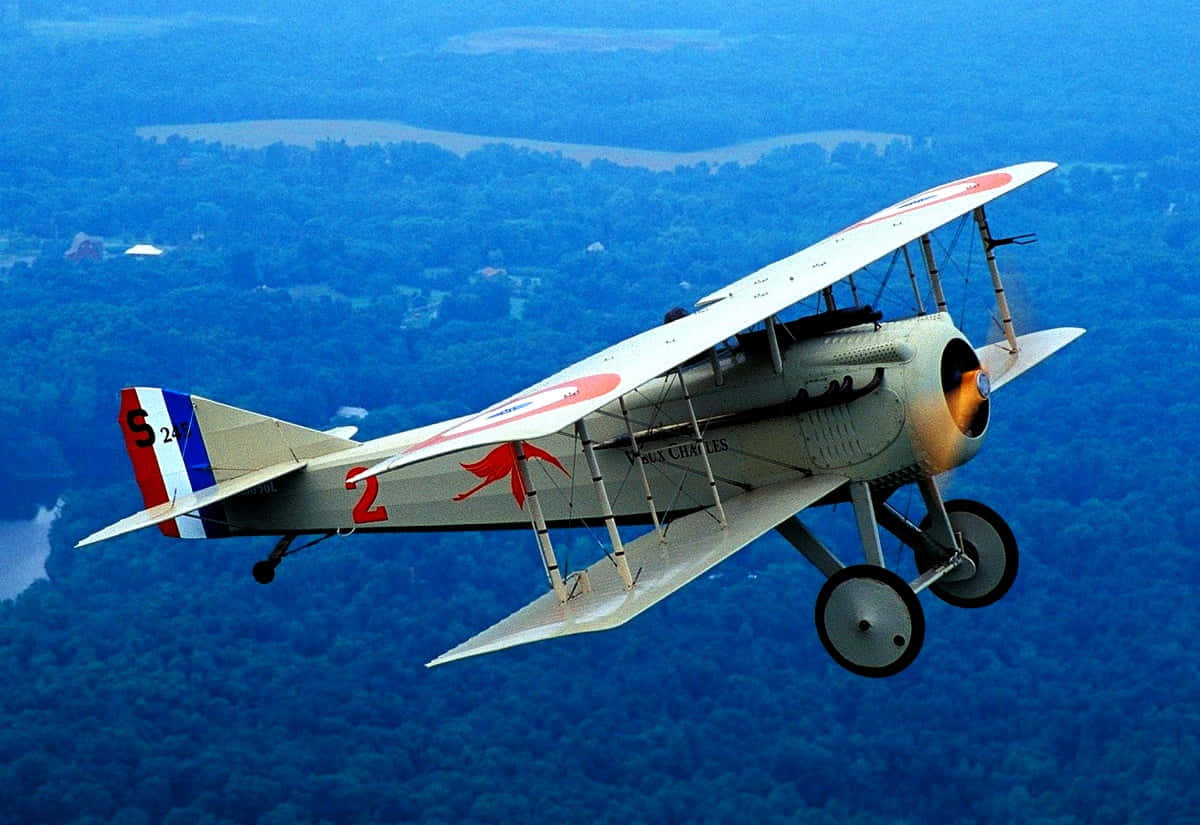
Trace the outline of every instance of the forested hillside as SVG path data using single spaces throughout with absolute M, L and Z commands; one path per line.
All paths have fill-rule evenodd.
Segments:
M 1180 103 L 1200 97 L 1200 75 L 1190 71 L 1198 23 L 1185 4 L 1113 1 L 1099 15 L 1079 0 L 1050 9 L 1032 0 L 1015 0 L 997 11 L 951 2 L 923 3 L 919 9 L 870 1 L 757 4 L 754 13 L 716 3 L 689 0 L 648 10 L 640 3 L 410 3 L 402 15 L 387 3 L 280 6 L 275 2 L 207 4 L 184 15 L 189 0 L 153 4 L 162 11 L 139 25 L 123 15 L 151 13 L 107 0 L 64 22 L 57 7 L 43 3 L 23 3 L 0 54 L 8 91 L 0 90 L 0 106 L 13 122 L 123 126 L 286 117 L 383 119 L 473 133 L 665 149 L 698 149 L 791 132 L 855 127 L 917 136 L 958 151 L 1041 152 L 1093 162 L 1147 161 L 1177 152 L 1198 132 L 1193 108 Z M 489 48 L 463 51 L 454 37 L 512 26 L 607 27 L 665 32 L 673 48 L 576 49 L 548 38 L 539 49 Z
M 253 30 L 192 22 L 170 35 L 66 38 L 30 24 L 51 13 L 30 2 L 0 52 L 7 84 L 0 91 L 0 445 L 4 506 L 15 517 L 63 495 L 47 580 L 0 607 L 0 823 L 716 822 L 1184 823 L 1198 821 L 1200 735 L 1193 538 L 1200 529 L 1191 452 L 1200 435 L 1193 390 L 1200 297 L 1190 270 L 1200 251 L 1200 156 L 1189 143 L 1188 112 L 1144 95 L 1141 73 L 1069 94 L 1034 93 L 1045 75 L 1013 74 L 1005 98 L 969 107 L 978 77 L 915 100 L 910 86 L 850 82 L 921 50 L 886 46 L 897 22 L 885 15 L 829 48 L 845 58 L 805 86 L 789 43 L 718 20 L 734 42 L 721 51 L 452 54 L 436 47 L 458 29 L 434 15 L 399 40 L 359 33 L 326 50 L 268 21 Z M 115 423 L 118 388 L 132 384 L 171 386 L 317 427 L 329 427 L 342 404 L 366 407 L 366 437 L 478 409 L 716 288 L 929 184 L 1035 157 L 1062 161 L 1061 169 L 998 203 L 990 212 L 996 233 L 1038 232 L 1038 244 L 1000 250 L 1020 329 L 1085 325 L 1088 336 L 996 395 L 989 444 L 948 482 L 950 496 L 980 498 L 1008 517 L 1022 547 L 1021 576 L 1005 600 L 982 611 L 959 611 L 925 596 L 930 633 L 918 663 L 892 680 L 864 681 L 830 663 L 811 626 L 819 576 L 778 538 L 764 539 L 622 629 L 528 647 L 428 671 L 421 664 L 524 603 L 542 586 L 532 538 L 523 532 L 338 538 L 287 561 L 269 588 L 248 574 L 271 541 L 170 542 L 152 531 L 76 552 L 77 538 L 142 506 Z M 461 158 L 430 145 L 244 149 L 134 137 L 143 122 L 307 115 L 397 118 L 437 127 L 619 144 L 691 148 L 774 132 L 843 125 L 931 136 L 910 147 L 785 148 L 755 164 L 659 173 L 494 147 Z M 946 270 L 955 316 L 977 341 L 991 336 L 990 288 L 977 253 Z M 814 514 L 813 528 L 851 556 L 855 546 L 847 508 Z M 65 258 L 77 231 L 105 239 L 102 260 Z M 567 565 L 595 557 L 595 540 L 585 533 L 561 538 Z M 891 316 L 912 311 L 894 281 L 880 303 Z M 151 260 L 119 254 L 142 240 L 167 250 Z M 485 25 L 528 25 L 493 9 Z M 888 545 L 887 561 L 911 573 L 911 561 Z M 340 41 L 333 28 L 310 35 L 323 46 Z M 1182 72 L 1165 85 L 1183 89 L 1196 78 Z M 1182 35 L 1159 25 L 1166 49 Z M 931 76 L 955 76 L 952 58 Z

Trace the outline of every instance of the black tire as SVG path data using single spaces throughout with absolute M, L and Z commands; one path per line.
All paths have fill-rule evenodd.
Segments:
M 256 582 L 260 584 L 269 584 L 274 580 L 276 565 L 268 560 L 263 560 L 254 564 L 252 570 L 252 574 Z
M 893 572 L 881 567 L 863 564 L 844 568 L 829 578 L 821 588 L 815 604 L 815 623 L 820 641 L 834 661 L 852 673 L 871 678 L 891 676 L 907 668 L 916 658 L 922 648 L 925 634 L 925 620 L 919 600 L 906 582 Z
M 1019 565 L 1019 555 L 1016 540 L 1009 526 L 994 510 L 979 502 L 967 499 L 956 499 L 944 503 L 953 528 L 963 535 L 964 550 L 976 565 L 976 574 L 969 579 L 958 581 L 940 580 L 928 588 L 941 600 L 957 607 L 978 608 L 993 604 L 1008 592 L 1015 580 Z M 917 555 L 918 570 L 923 573 L 936 563 Z M 932 519 L 927 515 L 920 524 L 922 530 L 928 529 Z

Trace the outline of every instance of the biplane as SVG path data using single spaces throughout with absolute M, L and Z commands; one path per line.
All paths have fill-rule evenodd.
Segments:
M 354 441 L 355 428 L 316 430 L 168 389 L 133 387 L 122 390 L 119 421 L 146 509 L 80 540 L 79 547 L 154 525 L 170 537 L 279 536 L 268 556 L 252 566 L 255 580 L 268 584 L 300 536 L 308 545 L 351 532 L 530 527 L 548 589 L 522 609 L 429 662 L 431 666 L 540 640 L 615 627 L 628 621 L 769 531 L 776 530 L 826 578 L 815 599 L 816 633 L 833 660 L 855 673 L 876 678 L 898 673 L 916 659 L 925 637 L 922 590 L 963 608 L 990 605 L 1009 591 L 1018 568 L 1014 534 L 997 512 L 976 501 L 943 499 L 938 477 L 976 456 L 988 431 L 993 393 L 1085 332 L 1072 326 L 1017 334 L 996 260 L 996 248 L 1032 241 L 1029 235 L 993 238 L 984 205 L 1055 169 L 1053 162 L 1029 162 L 975 175 L 923 191 L 702 298 L 694 311 L 672 310 L 663 324 L 608 347 L 475 414 L 364 442 Z M 997 341 L 975 347 L 950 317 L 931 233 L 955 220 L 979 238 L 994 294 Z M 903 258 L 915 305 L 913 314 L 891 320 L 861 301 L 854 276 L 889 258 Z M 848 504 L 861 542 L 862 562 L 846 564 L 798 516 L 809 507 Z M 602 554 L 587 568 L 569 571 L 559 565 L 551 531 L 582 524 L 607 533 Z M 885 564 L 880 528 L 913 551 L 917 576 L 907 581 Z M 908 484 L 918 490 L 927 514 L 917 523 L 888 499 Z M 628 541 L 627 524 L 648 528 Z

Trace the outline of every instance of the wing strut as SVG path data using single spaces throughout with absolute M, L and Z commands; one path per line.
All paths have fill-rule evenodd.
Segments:
M 921 236 L 921 247 L 937 308 L 937 312 L 947 312 L 947 306 L 937 266 L 933 254 L 930 235 L 926 233 Z
M 521 441 L 513 441 L 512 445 L 516 456 L 518 472 L 526 494 L 531 519 L 538 541 L 544 567 L 551 586 L 560 604 L 566 603 L 568 596 L 556 559 L 541 506 L 527 466 L 527 460 Z
M 926 314 L 916 276 L 912 263 L 907 244 L 901 247 L 913 292 L 918 316 L 924 316 Z
M 724 385 L 725 381 L 722 367 L 720 361 L 715 345 L 709 352 L 710 361 L 714 379 L 714 384 L 719 387 Z
M 576 428 L 598 497 L 603 517 L 613 549 L 614 561 L 624 585 L 624 589 L 628 591 L 633 587 L 634 581 L 626 558 L 624 546 L 618 532 L 610 502 L 585 421 L 582 417 L 576 423 Z
M 691 396 L 686 384 L 681 367 L 676 369 L 677 373 L 688 409 L 691 421 L 695 443 L 697 447 L 705 469 L 706 477 L 712 493 L 715 508 L 720 526 L 724 529 L 727 525 L 727 518 L 719 494 L 703 438 L 695 412 Z M 768 329 L 774 330 L 774 316 L 768 318 Z
M 776 375 L 781 375 L 783 371 L 782 356 L 776 329 L 776 317 L 773 313 L 765 319 L 764 323 L 766 328 L 767 338 L 769 345 L 771 359 L 774 371 Z
M 1010 353 L 1015 354 L 1018 350 L 1018 344 L 1009 307 L 994 254 L 994 247 L 1000 244 L 992 239 L 983 206 L 979 206 L 974 211 L 974 218 L 977 223 L 996 297 L 997 307 L 1000 313 L 1004 333 L 1009 346 Z
M 624 400 L 622 395 L 618 400 L 630 441 L 633 459 L 639 470 L 643 484 L 643 488 L 654 530 L 658 537 L 660 542 L 665 542 L 666 538 L 661 526 L 639 446 L 635 436 Z

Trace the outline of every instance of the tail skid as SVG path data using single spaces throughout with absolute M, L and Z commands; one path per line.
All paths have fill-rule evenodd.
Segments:
M 159 388 L 136 387 L 122 390 L 119 421 L 146 509 L 79 541 L 79 547 L 157 524 L 165 535 L 180 538 L 215 538 L 229 535 L 229 528 L 221 502 L 258 485 L 302 469 L 311 459 L 357 445 L 341 433 L 325 433 L 202 398 Z

